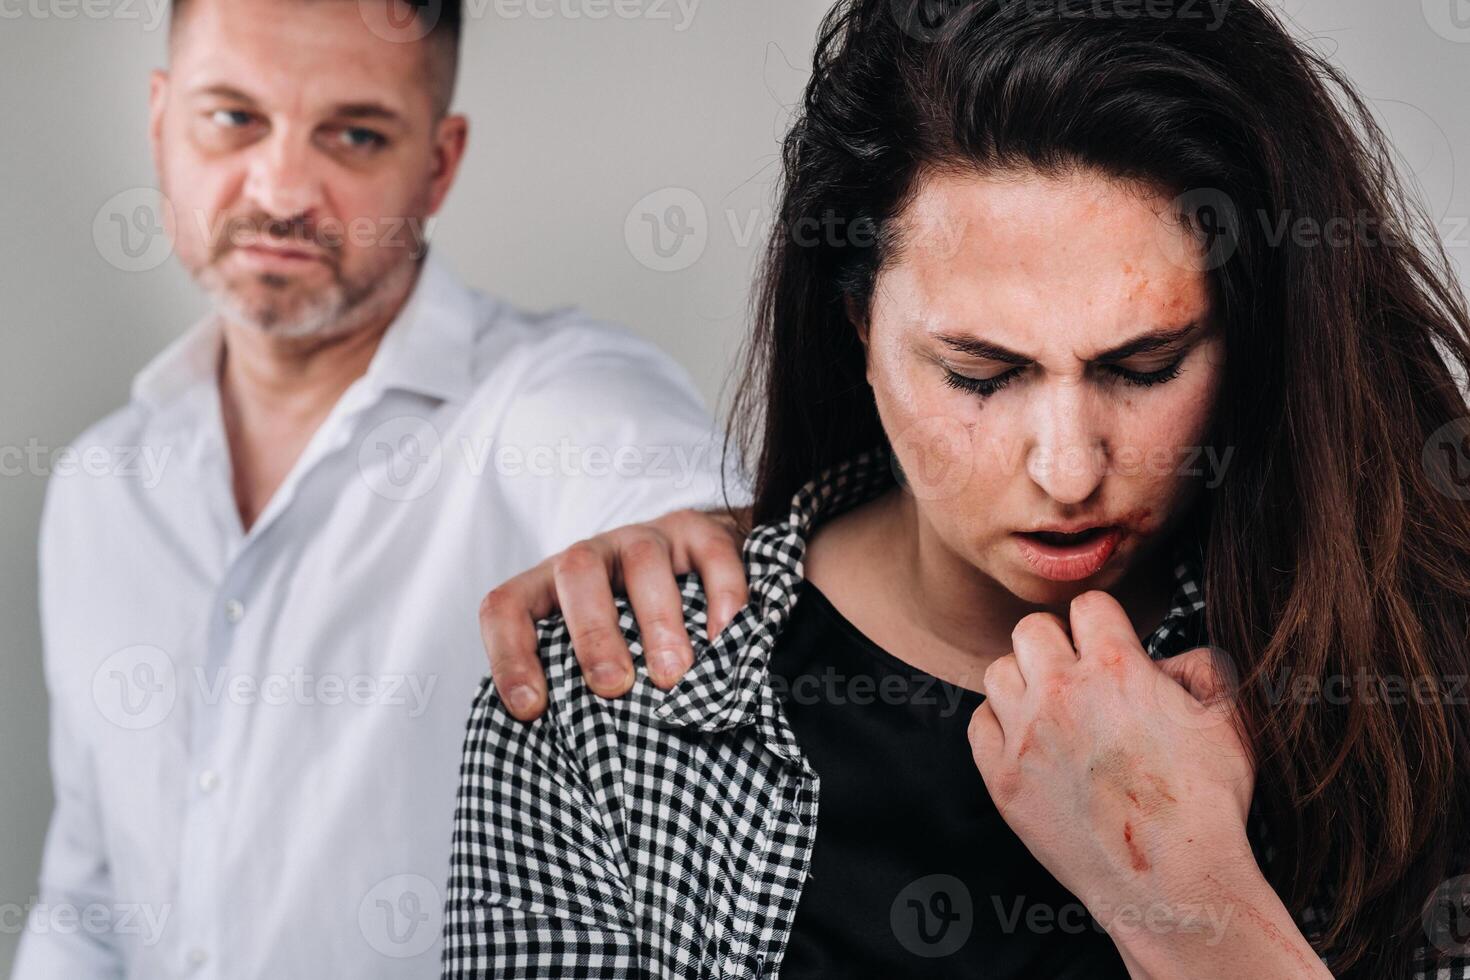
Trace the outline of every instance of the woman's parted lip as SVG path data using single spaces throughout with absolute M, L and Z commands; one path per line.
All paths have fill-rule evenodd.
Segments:
M 1031 535 L 1044 534 L 1078 536 L 1091 532 L 1106 532 L 1116 530 L 1131 534 L 1141 534 L 1146 535 L 1152 533 L 1151 520 L 1153 509 L 1145 507 L 1132 510 L 1113 518 L 1075 522 L 1052 522 L 1014 531 L 1017 535 Z
M 1035 531 L 1014 533 L 1020 554 L 1036 573 L 1045 578 L 1057 581 L 1075 581 L 1095 575 L 1110 561 L 1128 532 L 1120 525 L 1094 525 L 1069 532 L 1041 529 Z
M 1121 525 L 1114 523 L 1095 523 L 1067 525 L 1045 525 L 1015 532 L 1022 534 L 1038 534 L 1042 533 L 1072 535 L 1077 535 L 1087 532 L 1111 529 Z

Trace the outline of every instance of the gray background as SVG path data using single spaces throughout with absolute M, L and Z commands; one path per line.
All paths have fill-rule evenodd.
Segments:
M 768 226 L 779 140 L 805 79 L 810 46 L 827 0 L 700 0 L 686 24 L 676 4 L 643 0 L 640 17 L 591 19 L 587 0 L 536 3 L 481 1 L 467 27 L 458 108 L 471 116 L 471 149 L 435 233 L 436 246 L 471 284 L 535 309 L 571 303 L 627 324 L 661 344 L 688 368 L 712 404 L 723 403 L 728 369 L 745 327 L 749 280 Z M 93 221 L 117 195 L 154 185 L 146 132 L 147 70 L 164 63 L 163 0 L 0 0 L 0 206 L 5 219 L 0 244 L 0 449 L 38 444 L 54 450 L 125 400 L 131 375 L 204 310 L 201 301 L 171 259 L 148 271 L 122 271 L 93 240 Z M 1373 103 L 1435 216 L 1463 277 L 1470 264 L 1470 120 L 1462 109 L 1470 92 L 1470 0 L 1278 0 L 1304 36 L 1343 66 Z M 0 975 L 7 975 L 23 916 L 32 896 L 51 799 L 46 754 L 46 710 L 36 609 L 35 538 L 46 473 L 5 468 L 0 483 L 0 616 Z M 646 241 L 624 235 L 630 217 L 683 201 L 696 233 L 672 259 L 681 269 L 661 270 Z

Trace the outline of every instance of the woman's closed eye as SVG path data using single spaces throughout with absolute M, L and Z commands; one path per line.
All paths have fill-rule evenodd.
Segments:
M 988 377 L 974 377 L 960 373 L 951 368 L 945 368 L 945 381 L 950 387 L 981 396 L 991 395 L 1003 388 L 1018 376 L 1025 369 L 1021 367 L 1014 367 L 999 374 Z
M 1138 387 L 1149 387 L 1165 383 L 1179 376 L 1185 356 L 1181 355 L 1158 367 L 1126 367 L 1122 364 L 1104 363 L 1097 366 L 1107 379 Z M 972 376 L 945 366 L 945 383 L 952 388 L 985 397 L 998 392 L 1020 376 L 1028 368 L 1016 366 L 997 374 L 986 376 Z
M 1178 376 L 1185 356 L 1181 355 L 1158 367 L 1126 367 L 1121 364 L 1103 364 L 1098 366 L 1110 373 L 1115 379 L 1134 386 L 1147 387 L 1164 383 Z

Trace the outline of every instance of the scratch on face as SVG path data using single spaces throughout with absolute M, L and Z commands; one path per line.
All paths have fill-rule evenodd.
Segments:
M 1147 871 L 1151 866 L 1139 845 L 1133 839 L 1133 831 L 1131 823 L 1125 821 L 1124 828 L 1124 840 L 1129 852 L 1133 869 L 1140 872 Z

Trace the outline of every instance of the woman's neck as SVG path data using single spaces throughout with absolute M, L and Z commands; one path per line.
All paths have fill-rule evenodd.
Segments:
M 1066 604 L 1053 608 L 1023 600 L 949 548 L 923 520 L 909 494 L 895 489 L 820 526 L 809 543 L 805 564 L 806 575 L 862 633 L 896 657 L 947 682 L 974 690 L 984 690 L 981 679 L 988 664 L 1011 651 L 1011 633 L 1016 623 L 1030 612 L 1050 611 L 1067 621 Z M 1156 558 L 1135 569 L 1110 592 L 1120 601 L 1142 637 L 1156 628 L 1166 614 L 1172 590 L 1166 560 Z

